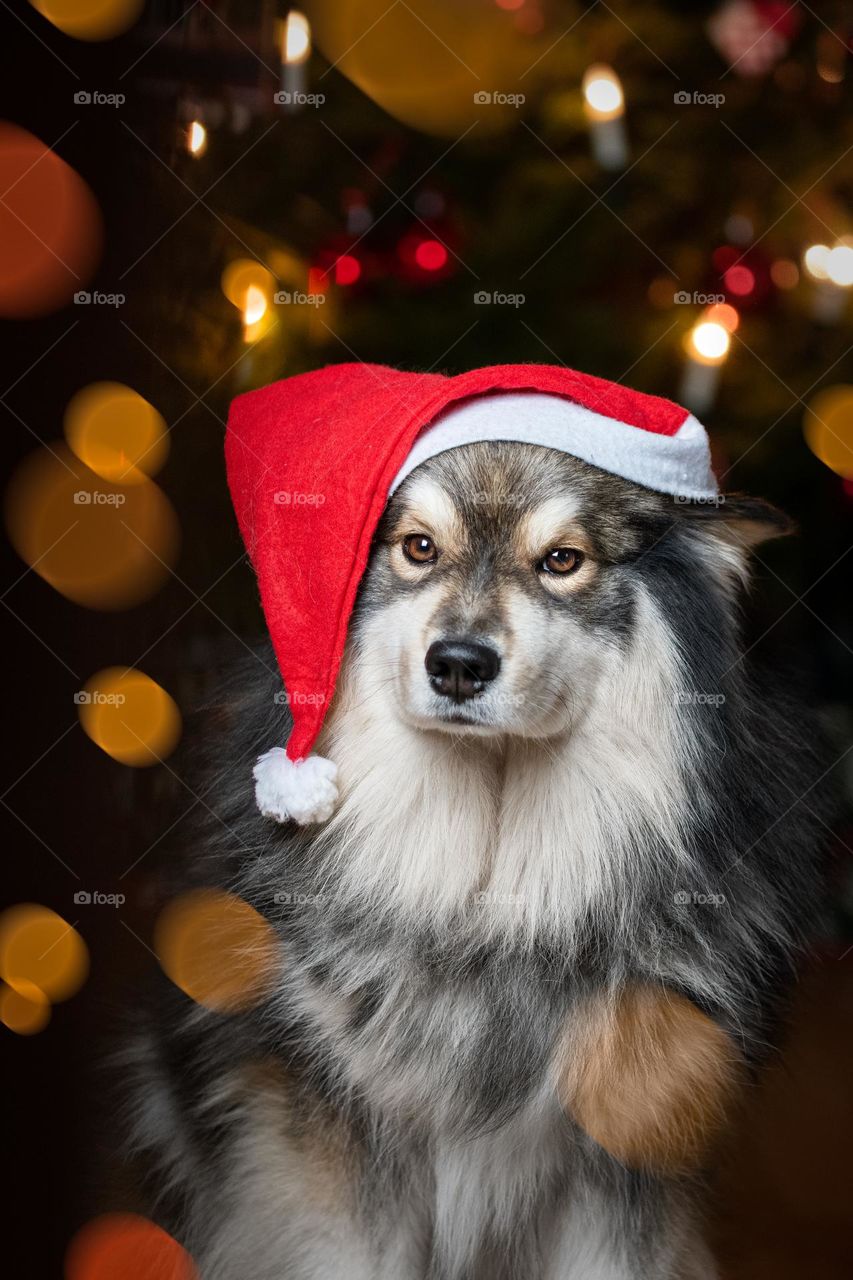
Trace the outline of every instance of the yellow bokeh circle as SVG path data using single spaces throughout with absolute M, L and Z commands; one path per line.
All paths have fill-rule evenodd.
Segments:
M 241 258 L 233 261 L 226 266 L 222 274 L 221 281 L 222 291 L 231 303 L 241 311 L 245 308 L 250 290 L 259 291 L 267 302 L 271 300 L 276 286 L 275 277 L 262 263 L 253 259 Z
M 50 1003 L 44 994 L 33 984 L 21 980 L 17 989 L 7 985 L 0 987 L 0 1021 L 10 1030 L 22 1035 L 30 1035 L 38 1033 L 47 1026 L 52 1012 Z
M 87 946 L 76 930 L 54 911 L 36 904 L 24 903 L 8 909 L 0 918 L 0 977 L 24 999 L 38 1004 L 38 994 L 53 1002 L 67 999 L 78 991 L 88 973 L 89 963 Z
M 164 583 L 178 550 L 179 526 L 173 508 L 157 484 L 138 471 L 135 484 L 116 485 L 85 465 L 63 442 L 37 450 L 24 459 L 10 481 L 6 496 L 6 523 L 13 546 L 24 561 L 61 594 L 79 604 L 102 610 L 127 609 L 148 599 Z
M 141 483 L 161 468 L 169 452 L 169 438 L 165 422 L 157 410 L 137 392 L 122 384 L 114 382 L 98 382 L 82 388 L 67 405 L 64 421 L 65 437 L 76 456 L 100 477 L 120 485 Z
M 121 763 L 136 767 L 153 766 L 170 755 L 179 741 L 181 730 L 181 717 L 175 702 L 159 684 L 141 671 L 132 668 L 112 667 L 96 672 L 77 695 L 79 717 L 84 731 L 106 753 Z
M 183 894 L 171 901 L 160 914 L 155 927 L 154 948 L 162 967 L 171 980 L 198 1004 L 218 1012 L 233 1012 L 252 1006 L 266 995 L 276 978 L 280 954 L 278 939 L 271 925 L 248 904 L 235 895 L 217 889 L 198 889 Z
M 31 0 L 33 7 L 55 26 L 66 34 L 77 39 L 94 41 L 110 39 L 124 32 L 138 19 L 143 7 L 143 0 Z
M 826 466 L 845 479 L 853 478 L 853 385 L 837 385 L 822 390 L 811 399 L 805 416 L 803 428 L 806 441 L 810 449 Z

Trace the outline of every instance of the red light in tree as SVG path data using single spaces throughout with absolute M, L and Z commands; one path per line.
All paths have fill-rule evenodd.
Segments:
M 414 257 L 418 266 L 425 271 L 439 271 L 446 265 L 448 257 L 447 251 L 443 244 L 435 240 L 423 240 L 416 246 Z
M 362 269 L 359 260 L 351 254 L 343 254 L 336 259 L 334 266 L 334 276 L 336 284 L 344 286 L 352 285 L 360 278 Z
M 723 278 L 724 284 L 727 291 L 739 297 L 745 297 L 751 294 L 755 287 L 755 276 L 752 270 L 743 265 L 731 265 L 724 273 Z

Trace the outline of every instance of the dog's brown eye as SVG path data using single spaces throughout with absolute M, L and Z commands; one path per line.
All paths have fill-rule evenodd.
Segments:
M 548 553 L 538 567 L 542 571 L 559 575 L 566 575 L 578 569 L 584 557 L 581 552 L 572 548 L 556 548 Z
M 414 534 L 405 538 L 403 544 L 404 553 L 409 560 L 418 564 L 433 563 L 437 558 L 437 550 L 431 538 L 422 534 Z

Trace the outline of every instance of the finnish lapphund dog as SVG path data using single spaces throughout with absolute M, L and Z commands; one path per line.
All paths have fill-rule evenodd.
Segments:
M 753 670 L 737 616 L 751 547 L 787 529 L 785 517 L 757 499 L 681 503 L 539 445 L 487 442 L 455 448 L 415 468 L 388 503 L 373 545 L 320 749 L 338 762 L 342 804 L 324 825 L 272 825 L 255 809 L 250 760 L 289 729 L 273 660 L 248 661 L 209 714 L 215 761 L 198 783 L 207 799 L 203 824 L 187 836 L 187 884 L 214 884 L 240 895 L 276 929 L 281 969 L 270 995 L 247 1012 L 221 1015 L 197 1006 L 166 980 L 132 1048 L 131 1148 L 146 1170 L 151 1212 L 189 1248 L 204 1280 L 697 1280 L 718 1274 L 702 1233 L 702 1185 L 715 1136 L 773 1041 L 787 989 L 819 910 L 820 762 L 801 712 Z M 318 569 L 334 548 L 317 546 Z

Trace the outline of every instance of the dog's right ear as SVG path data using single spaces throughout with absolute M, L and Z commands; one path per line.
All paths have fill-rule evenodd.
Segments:
M 766 540 L 794 533 L 796 525 L 784 512 L 762 499 L 740 494 L 722 495 L 710 502 L 689 502 L 678 505 L 679 516 L 692 524 L 697 530 L 747 554 Z

